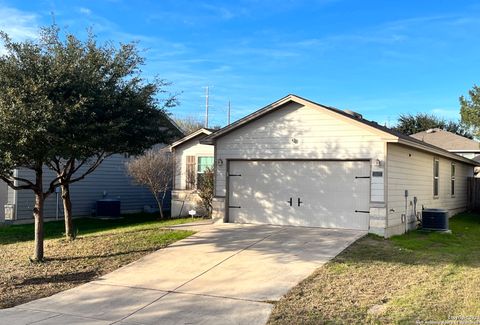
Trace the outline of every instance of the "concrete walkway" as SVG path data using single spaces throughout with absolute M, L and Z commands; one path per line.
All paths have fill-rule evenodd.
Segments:
M 362 236 L 366 232 L 328 229 L 234 224 L 208 225 L 196 226 L 197 234 L 146 256 L 97 280 L 49 297 L 30 302 L 10 309 L 0 310 L 0 323 L 9 325 L 24 324 L 223 324 L 266 324 L 273 305 L 267 301 L 278 301 L 288 290 Z

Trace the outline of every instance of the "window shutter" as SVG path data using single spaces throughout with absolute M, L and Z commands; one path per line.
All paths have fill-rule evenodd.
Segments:
M 196 188 L 195 187 L 195 182 L 196 166 L 195 156 L 186 156 L 186 188 L 187 190 Z

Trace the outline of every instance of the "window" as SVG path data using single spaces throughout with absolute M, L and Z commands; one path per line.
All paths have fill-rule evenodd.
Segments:
M 455 163 L 452 163 L 451 166 L 451 196 L 453 197 L 455 194 L 455 171 L 456 173 L 455 167 Z
M 439 195 L 439 159 L 437 158 L 434 159 L 433 178 L 433 193 L 434 197 L 438 197 Z
M 204 173 L 207 168 L 213 168 L 214 162 L 214 158 L 212 157 L 198 157 L 197 172 L 197 189 L 199 186 L 199 184 L 201 184 L 203 176 Z

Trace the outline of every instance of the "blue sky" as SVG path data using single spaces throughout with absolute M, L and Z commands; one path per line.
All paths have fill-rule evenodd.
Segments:
M 476 83 L 480 83 L 480 4 L 475 1 L 345 1 L 338 0 L 284 1 L 263 0 L 213 1 L 160 0 L 156 1 L 99 0 L 95 1 L 0 1 L 0 28 L 19 40 L 35 36 L 38 26 L 50 24 L 53 11 L 57 24 L 78 35 L 85 35 L 86 28 L 92 27 L 99 39 L 117 42 L 139 41 L 147 62 L 143 70 L 146 77 L 159 76 L 172 82 L 170 90 L 179 93 L 180 105 L 171 111 L 174 115 L 204 118 L 204 86 L 210 86 L 211 124 L 225 125 L 228 99 L 232 104 L 232 121 L 239 118 L 288 94 L 293 93 L 330 106 L 358 111 L 367 118 L 392 125 L 400 113 L 428 112 L 450 119 L 458 119 L 459 106 L 458 97 L 465 93 Z

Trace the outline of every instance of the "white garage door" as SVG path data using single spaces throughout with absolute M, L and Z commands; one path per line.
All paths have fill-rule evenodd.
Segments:
M 229 221 L 241 223 L 256 223 L 282 225 L 355 229 L 367 230 L 369 221 L 370 165 L 365 161 L 231 161 L 229 171 Z

